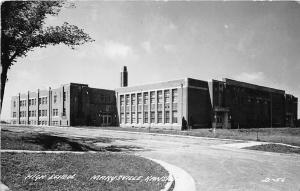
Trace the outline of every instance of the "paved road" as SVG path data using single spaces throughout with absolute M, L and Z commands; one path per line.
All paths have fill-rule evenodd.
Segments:
M 68 136 L 85 137 L 105 137 L 114 138 L 118 139 L 111 144 L 120 145 L 130 145 L 144 147 L 144 151 L 136 151 L 135 154 L 165 161 L 181 168 L 188 172 L 194 179 L 196 183 L 196 187 L 198 191 L 207 190 L 219 191 L 230 190 L 265 190 L 270 191 L 274 190 L 295 191 L 300 191 L 300 155 L 294 154 L 282 154 L 248 150 L 225 146 L 233 143 L 239 144 L 239 141 L 202 138 L 197 138 L 178 136 L 157 135 L 142 133 L 134 133 L 115 131 L 102 130 L 98 129 L 68 128 L 50 128 L 34 128 L 31 130 L 38 131 L 51 132 Z

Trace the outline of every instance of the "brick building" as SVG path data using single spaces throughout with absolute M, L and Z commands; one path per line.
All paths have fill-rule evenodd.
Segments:
M 116 125 L 117 123 L 115 92 L 112 90 L 97 89 L 88 87 L 86 84 L 81 84 L 71 83 L 69 84 L 63 85 L 59 88 L 46 90 L 37 90 L 37 92 L 29 92 L 12 97 L 11 110 L 11 114 L 12 118 L 11 123 L 14 124 L 43 125 L 75 126 L 86 125 L 99 126 Z
M 126 127 L 126 126 L 166 128 L 175 129 L 181 129 L 182 121 L 183 117 L 190 122 L 193 121 L 193 127 L 210 127 L 210 109 L 208 89 L 208 83 L 204 81 L 187 78 L 186 79 L 170 81 L 152 84 L 129 87 L 123 87 L 116 89 L 117 103 L 120 127 Z
M 225 128 L 247 128 L 270 127 L 294 127 L 297 119 L 297 111 L 298 99 L 292 95 L 286 94 L 284 90 L 275 89 L 233 80 L 229 79 L 225 79 L 222 81 L 213 80 L 209 85 L 213 111 L 212 113 L 213 117 L 213 126 Z
M 64 85 L 57 89 L 41 90 L 12 97 L 11 111 L 13 124 L 51 125 L 72 126 L 94 126 L 149 127 L 159 128 L 178 129 L 182 129 L 182 125 L 186 120 L 187 126 L 194 128 L 208 128 L 212 127 L 223 128 L 248 128 L 271 127 L 292 127 L 296 126 L 297 116 L 298 99 L 282 90 L 266 87 L 228 79 L 222 81 L 214 80 L 210 82 L 189 78 L 137 86 L 128 86 L 128 74 L 127 67 L 124 67 L 121 73 L 121 87 L 114 90 L 108 90 L 91 88 L 84 84 L 77 84 L 73 83 Z

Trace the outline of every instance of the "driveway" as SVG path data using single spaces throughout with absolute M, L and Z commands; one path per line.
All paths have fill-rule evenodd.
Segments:
M 135 151 L 135 154 L 142 156 L 164 161 L 181 168 L 187 172 L 194 178 L 196 185 L 196 189 L 200 191 L 205 190 L 240 190 L 269 190 L 300 191 L 300 154 L 282 154 L 241 149 L 237 147 L 232 147 L 233 144 L 243 144 L 247 141 L 240 141 L 181 136 L 175 136 L 117 131 L 68 127 L 69 128 L 51 127 L 35 127 L 29 130 L 41 132 L 49 132 L 66 136 L 85 137 L 105 137 L 114 138 L 118 139 L 111 144 L 116 145 L 130 145 L 145 148 L 140 151 Z M 30 128 L 12 128 L 16 130 L 28 129 Z

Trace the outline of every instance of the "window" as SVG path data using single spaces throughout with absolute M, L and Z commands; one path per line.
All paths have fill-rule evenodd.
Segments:
M 143 94 L 139 93 L 137 95 L 137 108 L 138 112 L 141 112 L 142 108 L 142 95 Z
M 151 111 L 150 114 L 150 121 L 151 123 L 155 123 L 155 112 Z
M 169 111 L 165 111 L 165 123 L 170 123 L 170 112 Z
M 126 108 L 125 108 L 127 113 L 128 111 L 129 113 L 130 108 L 129 107 L 129 103 L 130 99 L 129 95 L 126 95 L 125 100 Z M 125 121 L 128 122 L 130 121 Z
M 177 111 L 177 103 L 173 103 L 172 106 L 172 110 Z
M 58 109 L 53 109 L 53 116 L 58 116 Z
M 148 96 L 148 92 L 144 92 L 144 104 L 148 104 L 149 97 Z
M 178 123 L 177 118 L 177 111 L 173 111 L 172 114 L 172 123 Z
M 31 99 L 31 105 L 35 105 L 35 99 Z
M 163 99 L 162 95 L 162 91 L 157 91 L 157 103 L 162 103 Z
M 54 95 L 53 99 L 54 105 L 57 101 L 57 95 Z M 57 122 L 57 121 L 56 120 L 56 122 Z
M 151 91 L 153 92 L 150 92 L 150 104 L 155 104 L 155 92 Z
M 66 101 L 66 92 L 63 92 L 63 101 Z
M 143 113 L 139 112 L 137 114 L 137 123 L 142 123 L 142 114 Z
M 165 103 L 169 103 L 170 101 L 170 91 L 169 90 L 165 90 L 164 93 L 164 101 Z
M 130 113 L 128 113 L 130 112 L 126 113 L 126 117 L 125 115 L 126 119 L 125 123 L 130 123 Z
M 131 111 L 134 112 L 135 112 L 136 108 L 136 98 L 135 94 L 132 94 L 131 97 Z
M 120 116 L 120 123 L 124 123 L 124 113 L 121 113 Z
M 155 110 L 155 92 L 150 92 L 150 110 L 153 111 Z
M 158 111 L 157 114 L 157 121 L 158 123 L 162 123 L 162 111 Z
M 16 107 L 16 101 L 13 101 L 13 107 Z
M 26 100 L 20 100 L 20 105 L 21 107 L 25 107 L 26 105 Z
M 16 118 L 16 112 L 13 112 L 13 118 Z
M 124 106 L 124 95 L 121 95 L 120 98 L 120 105 L 123 106 Z
M 137 104 L 140 105 L 142 104 L 142 95 L 143 94 L 139 93 L 137 95 Z
M 144 123 L 148 123 L 148 112 L 144 112 Z
M 172 92 L 172 100 L 173 104 L 175 102 L 177 102 L 178 97 L 178 93 L 177 89 L 173 89 Z
M 135 94 L 132 94 L 131 97 L 131 105 L 135 105 L 136 99 L 136 98 Z
M 136 123 L 136 114 L 137 113 L 133 112 L 131 114 L 131 123 Z

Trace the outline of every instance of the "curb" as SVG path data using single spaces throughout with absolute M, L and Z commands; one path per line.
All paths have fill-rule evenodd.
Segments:
M 192 191 L 196 191 L 195 181 L 194 180 L 190 174 L 189 174 L 184 170 L 176 166 L 163 161 L 151 158 L 145 157 L 144 157 L 157 163 L 163 166 L 169 173 L 169 178 L 171 174 L 172 178 L 173 176 L 174 181 L 172 182 L 169 181 L 166 185 L 164 189 L 160 190 L 163 191 L 181 191 L 185 190 Z M 172 190 L 172 186 L 174 182 L 174 187 Z

